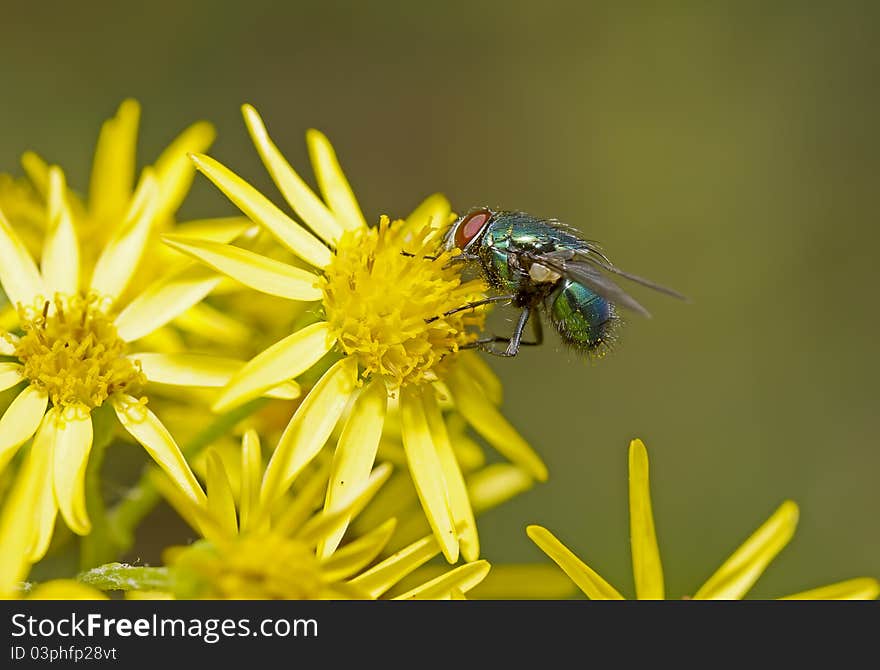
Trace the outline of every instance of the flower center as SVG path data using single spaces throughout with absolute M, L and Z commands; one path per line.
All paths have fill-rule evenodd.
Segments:
M 383 215 L 379 226 L 346 234 L 339 242 L 332 262 L 325 270 L 323 292 L 327 319 L 344 353 L 358 358 L 364 376 L 382 374 L 393 389 L 404 384 L 433 381 L 438 378 L 436 368 L 445 357 L 474 341 L 485 320 L 483 308 L 464 310 L 448 316 L 443 313 L 483 298 L 487 286 L 480 280 L 461 281 L 462 264 L 450 263 L 457 251 L 438 253 L 438 245 L 429 228 L 414 232 L 406 231 L 404 221 L 391 222 Z
M 14 354 L 24 366 L 23 374 L 34 385 L 45 390 L 54 406 L 84 405 L 90 409 L 101 405 L 111 395 L 118 392 L 136 394 L 146 380 L 138 365 L 125 356 L 126 344 L 118 335 L 114 325 L 98 296 L 68 296 L 57 294 L 52 302 L 46 301 L 41 311 L 19 305 L 19 313 L 24 334 L 17 342 Z
M 295 540 L 272 534 L 242 536 L 218 547 L 205 543 L 192 545 L 177 555 L 172 567 L 176 574 L 176 589 L 181 596 L 217 599 L 318 599 L 324 587 L 319 561 L 307 546 Z

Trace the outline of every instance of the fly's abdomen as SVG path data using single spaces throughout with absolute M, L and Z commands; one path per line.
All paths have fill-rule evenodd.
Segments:
M 551 323 L 566 343 L 582 351 L 592 351 L 612 340 L 617 318 L 612 304 L 583 285 L 569 280 L 562 280 L 547 299 L 548 312 Z

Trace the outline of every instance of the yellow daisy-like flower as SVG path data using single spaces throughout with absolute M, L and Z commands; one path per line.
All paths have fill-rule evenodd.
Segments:
M 794 534 L 799 514 L 797 504 L 786 500 L 722 565 L 693 595 L 693 599 L 742 599 L 775 557 L 788 543 Z M 646 448 L 640 440 L 632 440 L 629 450 L 629 485 L 631 548 L 636 597 L 640 599 L 665 599 L 664 578 L 656 536 L 650 498 L 648 459 Z M 527 528 L 527 534 L 572 580 L 590 599 L 623 599 L 622 594 L 577 557 L 548 530 L 533 524 Z M 857 578 L 790 595 L 785 599 L 875 599 L 880 593 L 880 582 L 873 578 Z
M 120 235 L 135 188 L 137 143 L 141 109 L 137 101 L 129 99 L 122 102 L 114 116 L 103 123 L 97 141 L 89 184 L 85 196 L 65 185 L 63 195 L 78 242 L 78 262 L 83 273 L 90 275 L 109 242 Z M 158 241 L 158 235 L 168 231 L 220 241 L 229 241 L 255 226 L 244 217 L 202 219 L 178 223 L 173 219 L 192 183 L 196 170 L 187 156 L 190 152 L 207 150 L 216 136 L 212 124 L 200 120 L 186 128 L 165 149 L 149 169 L 155 182 L 152 222 L 145 236 L 149 252 L 142 254 L 137 270 L 140 285 L 130 287 L 120 298 L 126 301 L 147 282 L 179 274 L 178 279 L 185 279 L 186 265 L 192 265 L 191 260 Z M 0 174 L 0 207 L 26 247 L 36 257 L 40 257 L 52 232 L 48 210 L 51 206 L 50 191 L 52 167 L 34 151 L 26 151 L 21 160 L 26 179 L 14 179 L 10 175 Z M 200 317 L 201 307 L 197 304 L 176 318 L 174 323 L 207 335 L 214 330 Z M 176 335 L 167 328 L 151 334 L 151 340 L 166 351 L 179 349 Z M 19 319 L 15 304 L 0 308 L 0 328 L 12 329 Z M 194 275 L 190 284 L 199 284 L 199 277 Z
M 153 225 L 164 203 L 155 171 L 146 169 L 115 233 L 108 241 L 88 274 L 84 271 L 78 233 L 74 226 L 63 173 L 58 167 L 51 167 L 47 176 L 48 222 L 39 269 L 12 225 L 0 210 L 0 284 L 19 315 L 17 333 L 0 330 L 0 374 L 0 390 L 21 387 L 0 420 L 0 470 L 7 465 L 19 447 L 35 435 L 27 474 L 36 479 L 39 494 L 31 507 L 36 519 L 22 514 L 20 522 L 32 528 L 31 556 L 34 560 L 46 553 L 58 510 L 71 530 L 81 535 L 89 534 L 91 525 L 86 510 L 84 478 L 93 438 L 92 412 L 106 404 L 111 405 L 122 425 L 194 501 L 205 496 L 172 436 L 148 407 L 143 393 L 146 382 L 183 386 L 215 387 L 224 385 L 242 362 L 183 354 L 139 353 L 131 350 L 131 343 L 152 333 L 204 297 L 221 279 L 198 265 L 144 285 L 134 277 Z M 294 398 L 300 391 L 290 382 L 271 393 Z M 120 297 L 131 287 L 134 294 L 130 300 Z
M 168 589 L 177 598 L 247 599 L 310 599 L 347 598 L 372 599 L 381 597 L 407 575 L 440 553 L 440 546 L 432 535 L 420 538 L 384 560 L 375 562 L 393 535 L 398 521 L 393 517 L 356 536 L 346 535 L 347 542 L 323 556 L 316 549 L 337 533 L 349 518 L 357 517 L 388 478 L 392 468 L 386 464 L 378 467 L 356 486 L 350 487 L 328 508 L 317 512 L 328 484 L 329 467 L 321 466 L 299 477 L 297 490 L 269 507 L 259 494 L 263 471 L 259 437 L 250 429 L 242 439 L 240 481 L 237 492 L 219 452 L 210 450 L 207 457 L 206 482 L 207 498 L 201 503 L 195 502 L 162 476 L 155 481 L 170 503 L 205 539 L 187 547 L 176 547 L 165 552 Z M 398 598 L 451 598 L 454 592 L 465 593 L 481 582 L 490 569 L 487 561 L 475 561 L 443 572 L 410 588 Z
M 422 506 L 448 561 L 456 562 L 460 550 L 469 561 L 480 555 L 477 533 L 460 468 L 450 447 L 440 403 L 448 400 L 481 436 L 538 480 L 547 478 L 546 466 L 497 409 L 498 381 L 473 352 L 459 351 L 473 341 L 485 315 L 479 309 L 443 315 L 482 296 L 485 286 L 479 281 L 463 281 L 449 251 L 437 254 L 438 239 L 451 217 L 448 201 L 438 194 L 429 198 L 404 221 L 381 220 L 379 226 L 369 228 L 328 140 L 319 131 L 308 131 L 307 142 L 322 198 L 318 197 L 291 167 L 270 138 L 257 112 L 247 104 L 242 110 L 254 144 L 282 195 L 311 231 L 293 220 L 237 175 L 209 156 L 193 156 L 196 166 L 245 213 L 312 269 L 290 265 L 236 246 L 167 236 L 170 246 L 259 291 L 297 301 L 315 302 L 321 319 L 289 335 L 253 358 L 223 389 L 214 409 L 227 410 L 303 373 L 332 351 L 342 356 L 320 378 L 291 419 L 270 462 L 261 487 L 261 499 L 271 504 L 321 449 L 350 405 L 336 450 L 326 504 L 329 508 L 349 487 L 357 487 L 368 477 L 382 433 L 390 398 L 399 402 L 404 449 Z M 320 547 L 321 556 L 331 555 L 342 536 L 344 525 Z

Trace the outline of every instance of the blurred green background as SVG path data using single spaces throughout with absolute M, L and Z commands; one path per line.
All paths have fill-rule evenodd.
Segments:
M 4 92 L 0 113 L 0 170 L 18 172 L 18 156 L 29 147 L 67 168 L 71 183 L 84 187 L 99 124 L 128 95 L 143 102 L 140 160 L 149 162 L 180 129 L 198 117 L 215 121 L 220 135 L 212 153 L 275 197 L 241 122 L 239 104 L 253 102 L 292 164 L 308 172 L 303 132 L 314 125 L 329 134 L 370 220 L 382 213 L 405 215 L 425 194 L 442 190 L 459 210 L 481 203 L 559 217 L 601 242 L 618 265 L 677 288 L 694 298 L 689 306 L 634 288 L 655 318 L 631 318 L 615 353 L 596 364 L 583 363 L 556 343 L 491 363 L 506 384 L 505 411 L 548 461 L 552 480 L 479 520 L 487 559 L 545 561 L 523 532 L 527 522 L 545 524 L 611 582 L 632 594 L 628 543 L 626 450 L 630 437 L 643 437 L 651 457 L 655 514 L 670 596 L 690 593 L 787 497 L 802 506 L 799 532 L 751 594 L 768 597 L 854 576 L 880 574 L 880 451 L 875 431 L 880 360 L 877 350 L 877 195 L 880 182 L 877 3 L 731 2 L 620 3 L 406 2 L 152 2 L 140 6 L 117 2 L 6 4 L 0 38 L 0 63 Z M 229 215 L 231 206 L 200 177 L 183 215 Z

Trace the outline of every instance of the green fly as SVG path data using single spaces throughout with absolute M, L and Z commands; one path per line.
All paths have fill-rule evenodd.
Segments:
M 521 310 L 511 337 L 482 337 L 473 344 L 494 355 L 514 357 L 522 345 L 540 344 L 544 339 L 538 308 L 543 309 L 548 319 L 563 341 L 581 353 L 597 353 L 613 341 L 618 321 L 617 307 L 621 306 L 649 318 L 649 312 L 609 278 L 610 273 L 686 301 L 680 293 L 615 267 L 596 243 L 582 239 L 576 231 L 554 219 L 541 219 L 523 212 L 479 208 L 472 210 L 454 222 L 444 237 L 443 244 L 448 251 L 457 248 L 462 252 L 456 259 L 473 264 L 492 288 L 500 293 L 452 310 L 445 315 L 491 303 L 507 302 Z M 524 330 L 531 320 L 535 340 L 523 341 Z M 506 343 L 506 348 L 496 349 L 497 343 Z

